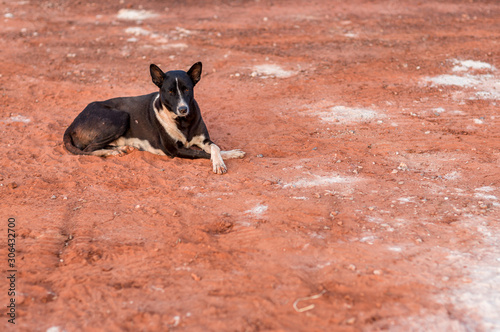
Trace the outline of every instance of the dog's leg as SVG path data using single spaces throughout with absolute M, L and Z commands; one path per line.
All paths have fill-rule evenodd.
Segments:
M 199 147 L 204 151 L 209 154 L 213 165 L 213 172 L 217 174 L 223 174 L 227 172 L 227 168 L 223 160 L 226 159 L 243 158 L 246 153 L 238 149 L 227 151 L 221 151 L 219 147 L 211 141 L 207 139 L 205 135 L 199 135 L 194 138 L 190 143 Z
M 227 168 L 224 162 L 222 157 L 220 148 L 215 144 L 211 142 L 210 147 L 210 151 L 211 159 L 213 167 L 213 172 L 217 174 L 223 174 L 227 172 Z
M 67 149 L 72 153 L 102 156 L 125 154 L 128 150 L 123 148 L 115 150 L 109 146 L 109 145 L 124 134 L 128 128 L 129 124 L 129 114 L 125 112 L 107 107 L 101 103 L 96 102 L 88 105 L 77 117 L 66 131 L 64 137 L 64 142 Z
M 242 158 L 244 157 L 246 153 L 243 151 L 239 149 L 233 149 L 235 150 L 224 151 L 220 151 L 222 158 L 226 160 L 229 159 L 235 159 Z
M 210 154 L 202 150 L 195 150 L 186 148 L 182 148 L 177 151 L 177 157 L 185 158 L 190 159 L 198 159 L 202 158 L 206 159 L 210 159 Z

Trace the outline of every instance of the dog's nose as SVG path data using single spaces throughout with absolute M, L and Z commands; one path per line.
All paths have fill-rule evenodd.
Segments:
M 188 113 L 188 109 L 187 106 L 182 106 L 178 107 L 178 110 L 179 114 L 184 115 Z

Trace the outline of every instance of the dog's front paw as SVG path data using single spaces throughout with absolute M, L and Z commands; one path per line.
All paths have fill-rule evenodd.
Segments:
M 221 155 L 223 159 L 235 159 L 242 158 L 244 157 L 246 153 L 243 151 L 239 149 L 233 149 L 235 150 L 225 151 L 221 151 Z
M 222 160 L 219 162 L 213 161 L 213 172 L 216 174 L 223 174 L 227 172 L 227 168 L 223 161 Z

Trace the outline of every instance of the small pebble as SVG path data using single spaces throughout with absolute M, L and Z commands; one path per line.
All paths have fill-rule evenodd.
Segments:
M 262 154 L 258 154 L 257 157 L 258 158 L 263 158 L 263 155 Z

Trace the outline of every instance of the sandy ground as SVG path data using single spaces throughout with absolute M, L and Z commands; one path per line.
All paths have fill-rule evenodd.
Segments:
M 500 331 L 500 4 L 496 1 L 203 1 L 111 1 L 107 2 L 8 0 L 0 2 L 0 133 L 0 203 L 2 270 L 0 330 L 28 331 Z M 62 147 L 62 134 L 78 113 L 91 101 L 154 92 L 148 64 L 156 63 L 166 70 L 188 68 L 197 61 L 203 61 L 204 73 L 195 93 L 213 140 L 224 149 L 240 148 L 247 152 L 245 159 L 228 161 L 228 174 L 213 175 L 209 161 L 173 159 L 135 151 L 123 157 L 103 158 L 71 155 Z M 7 295 L 8 218 L 15 218 L 16 280 L 14 297 Z M 9 323 L 5 312 L 11 298 L 16 299 L 16 325 Z

